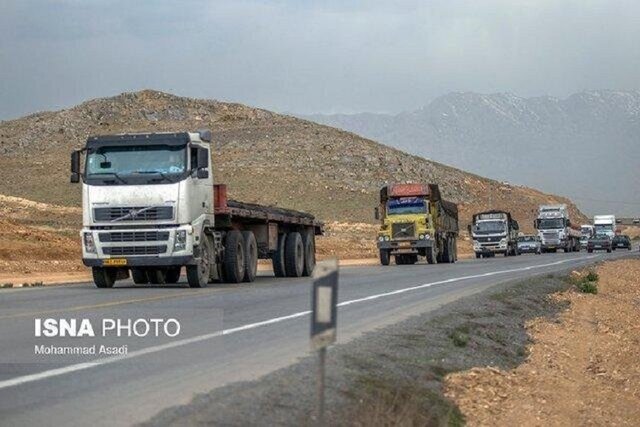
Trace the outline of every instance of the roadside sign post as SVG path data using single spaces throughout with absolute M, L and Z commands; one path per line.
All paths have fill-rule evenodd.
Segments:
M 311 347 L 318 352 L 317 393 L 317 419 L 318 425 L 324 425 L 325 385 L 326 347 L 336 341 L 337 311 L 338 276 L 338 264 L 337 259 L 331 259 L 317 264 L 313 274 L 311 332 Z

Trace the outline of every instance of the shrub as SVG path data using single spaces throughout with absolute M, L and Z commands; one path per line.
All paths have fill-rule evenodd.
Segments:
M 597 294 L 598 292 L 597 286 L 597 282 L 593 281 L 583 280 L 577 284 L 577 286 L 580 291 L 584 293 Z
M 468 344 L 469 338 L 469 331 L 467 327 L 458 327 L 449 335 L 452 340 L 454 345 L 458 347 L 464 347 Z
M 599 280 L 599 275 L 594 271 L 592 270 L 588 272 L 589 273 L 585 276 L 584 280 L 590 282 L 598 282 Z

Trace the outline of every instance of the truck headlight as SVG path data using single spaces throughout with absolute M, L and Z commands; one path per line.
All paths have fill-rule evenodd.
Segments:
M 420 234 L 419 237 L 420 240 L 424 240 L 425 239 L 425 235 L 424 234 Z
M 94 239 L 92 233 L 88 232 L 84 232 L 86 233 L 83 233 L 83 241 L 85 249 L 86 252 L 95 254 L 96 252 L 96 248 Z
M 390 241 L 390 237 L 388 236 L 384 236 L 384 240 L 386 241 Z
M 385 240 L 384 236 L 379 236 L 378 240 L 381 242 Z
M 182 251 L 186 249 L 187 231 L 185 230 L 180 230 L 176 231 L 174 242 L 174 246 L 173 250 L 176 251 Z

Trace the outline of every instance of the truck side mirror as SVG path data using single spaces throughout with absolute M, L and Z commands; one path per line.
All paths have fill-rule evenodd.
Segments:
M 71 170 L 70 181 L 72 183 L 78 183 L 80 180 L 80 151 L 73 151 L 71 154 L 71 159 L 70 172 Z
M 208 170 L 204 169 L 198 169 L 196 173 L 197 178 L 200 179 L 206 179 L 209 177 L 209 173 Z
M 209 167 L 209 153 L 207 149 L 199 147 L 197 153 L 197 168 L 200 169 L 205 169 Z
M 377 207 L 375 207 L 374 210 L 374 216 L 376 220 L 379 220 L 380 218 L 379 208 Z

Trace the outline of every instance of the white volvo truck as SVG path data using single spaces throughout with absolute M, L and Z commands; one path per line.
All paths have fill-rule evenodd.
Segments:
M 214 185 L 211 163 L 211 131 L 171 133 L 127 134 L 89 137 L 83 150 L 74 151 L 71 156 L 71 183 L 82 182 L 83 227 L 81 231 L 83 263 L 92 268 L 94 282 L 98 288 L 112 288 L 116 280 L 132 277 L 136 284 L 157 283 L 177 283 L 184 266 L 189 287 L 203 287 L 214 280 L 235 283 L 255 280 L 258 258 L 272 259 L 274 274 L 279 277 L 297 277 L 311 275 L 315 265 L 315 236 L 322 233 L 322 225 L 312 215 L 296 211 L 227 200 L 225 185 Z
M 542 252 L 556 252 L 559 248 L 567 252 L 580 252 L 580 238 L 581 234 L 580 230 L 574 229 L 571 223 L 568 210 L 566 204 L 559 204 L 557 205 L 543 205 L 539 206 L 538 216 L 534 223 L 535 228 L 538 230 L 538 234 L 541 241 L 541 248 Z

